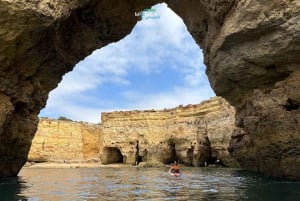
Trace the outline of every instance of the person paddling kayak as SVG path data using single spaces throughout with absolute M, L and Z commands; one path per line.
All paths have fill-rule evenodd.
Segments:
M 180 171 L 178 163 L 175 161 L 174 162 L 171 166 L 169 172 L 170 174 L 175 175 L 180 175 Z

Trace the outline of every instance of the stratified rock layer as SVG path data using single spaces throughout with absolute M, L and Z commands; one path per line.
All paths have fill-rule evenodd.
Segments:
M 180 106 L 174 109 L 139 111 L 113 112 L 109 113 L 102 113 L 103 144 L 102 163 L 109 163 L 105 160 L 110 152 L 106 153 L 105 149 L 110 148 L 114 148 L 120 151 L 123 157 L 123 162 L 133 164 L 136 162 L 154 162 L 168 163 L 177 160 L 187 165 L 200 166 L 204 166 L 205 160 L 208 164 L 212 160 L 220 159 L 226 166 L 237 167 L 237 162 L 230 156 L 227 150 L 232 132 L 234 128 L 234 109 L 222 98 L 216 97 L 197 105 Z
M 272 1 L 256 0 L 204 0 L 174 1 L 165 1 L 181 17 L 195 40 L 203 49 L 208 76 L 215 93 L 225 98 L 236 108 L 237 124 L 240 128 L 236 130 L 232 140 L 230 150 L 244 168 L 282 177 L 300 179 L 299 146 L 299 119 L 299 103 L 300 23 L 300 0 L 276 0 Z M 0 0 L 0 95 L 1 99 L 0 128 L 0 176 L 15 176 L 26 160 L 30 145 L 38 123 L 37 114 L 44 107 L 49 91 L 56 87 L 63 74 L 71 70 L 76 63 L 94 50 L 112 42 L 119 40 L 129 33 L 137 20 L 133 14 L 160 1 L 145 1 L 137 0 L 125 1 L 115 0 L 107 1 L 85 0 Z M 278 163 L 278 153 L 281 157 Z
M 216 97 L 197 105 L 180 106 L 174 109 L 118 112 L 102 113 L 102 125 L 97 125 L 68 121 L 45 119 L 41 119 L 30 150 L 28 160 L 36 162 L 77 162 L 100 161 L 104 164 L 120 162 L 131 164 L 138 162 L 159 163 L 170 163 L 176 160 L 187 165 L 200 166 L 208 165 L 216 162 L 217 158 L 224 165 L 232 167 L 237 167 L 238 163 L 229 155 L 228 148 L 231 135 L 235 127 L 234 125 L 235 113 L 233 107 L 228 104 L 225 100 L 219 97 Z
M 99 148 L 101 144 L 100 140 L 101 134 L 101 129 L 99 125 L 95 125 L 91 124 L 68 121 L 55 120 L 47 119 L 40 119 L 38 127 L 37 132 L 32 142 L 32 145 L 29 153 L 28 160 L 36 162 L 80 162 L 99 161 Z

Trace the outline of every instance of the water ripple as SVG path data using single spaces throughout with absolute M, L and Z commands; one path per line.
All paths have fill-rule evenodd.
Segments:
M 0 201 L 7 201 L 15 200 L 44 201 L 104 200 L 114 200 L 159 201 L 164 200 L 169 201 L 176 200 L 215 200 L 219 201 L 253 200 L 257 201 L 270 200 L 278 201 L 281 200 L 300 200 L 300 183 L 274 179 L 257 174 L 247 172 L 236 169 L 228 169 L 184 168 L 183 173 L 180 177 L 174 177 L 166 173 L 166 168 L 156 169 L 130 168 L 106 168 L 84 169 L 23 169 L 18 177 L 10 179 L 4 179 L 0 180 Z

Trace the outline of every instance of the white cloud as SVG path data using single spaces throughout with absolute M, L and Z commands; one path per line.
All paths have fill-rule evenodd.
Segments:
M 91 55 L 76 65 L 75 69 L 64 76 L 63 81 L 59 84 L 58 88 L 51 92 L 48 100 L 46 109 L 42 111 L 41 116 L 48 116 L 52 117 L 63 116 L 76 120 L 80 120 L 92 122 L 99 122 L 100 114 L 103 111 L 161 108 L 175 107 L 180 104 L 184 104 L 197 103 L 212 96 L 213 94 L 206 77 L 202 54 L 199 48 L 188 33 L 183 21 L 172 11 L 164 4 L 160 4 L 155 7 L 160 16 L 160 20 L 143 20 L 138 22 L 132 33 L 117 43 L 113 43 L 99 50 L 94 51 Z M 162 72 L 166 72 L 166 70 L 179 73 L 182 77 L 172 81 L 175 84 L 167 90 L 163 87 L 159 90 L 151 94 L 146 91 L 138 91 L 135 86 L 140 84 L 133 83 L 132 74 L 140 75 L 157 76 Z M 120 100 L 123 95 L 124 100 Z
M 212 92 L 209 88 L 201 88 L 179 87 L 175 87 L 173 90 L 168 93 L 146 94 L 136 93 L 131 91 L 123 93 L 126 98 L 126 99 L 130 100 L 131 104 L 130 108 L 134 107 L 137 109 L 157 109 L 172 108 L 177 106 L 181 104 L 185 105 L 193 103 L 196 104 L 196 103 L 200 103 L 201 101 L 211 97 L 215 95 Z

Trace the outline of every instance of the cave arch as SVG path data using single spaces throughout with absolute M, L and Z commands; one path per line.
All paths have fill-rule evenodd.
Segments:
M 64 76 L 58 87 L 50 92 L 46 107 L 40 112 L 40 117 L 55 118 L 62 116 L 66 116 L 76 121 L 99 122 L 99 115 L 102 111 L 111 110 L 133 110 L 156 109 L 175 107 L 181 104 L 185 105 L 198 103 L 203 100 L 211 98 L 214 94 L 211 88 L 205 73 L 206 66 L 203 63 L 203 56 L 202 51 L 191 36 L 181 18 L 177 15 L 165 4 L 158 4 L 153 7 L 153 11 L 149 14 L 157 15 L 161 18 L 148 19 L 140 20 L 134 27 L 131 33 L 121 40 L 94 51 L 83 60 L 76 64 L 75 68 Z M 180 48 L 183 43 L 185 48 Z M 162 99 L 164 104 L 159 104 Z M 174 37 L 169 37 L 172 33 Z
M 104 147 L 103 149 L 100 157 L 102 164 L 107 165 L 105 164 L 119 163 L 123 163 L 123 156 L 119 148 L 115 147 Z
M 275 176 L 300 179 L 299 145 L 299 110 L 287 111 L 280 105 L 285 105 L 287 98 L 300 102 L 299 89 L 300 42 L 299 37 L 300 4 L 296 1 L 280 1 L 265 2 L 254 0 L 237 1 L 233 0 L 206 1 L 190 0 L 188 4 L 184 1 L 165 0 L 168 4 L 184 21 L 193 37 L 202 48 L 204 52 L 209 80 L 216 94 L 222 96 L 238 109 L 236 115 L 238 128 L 234 134 L 230 149 L 241 165 L 247 169 L 264 172 Z M 135 11 L 139 11 L 161 1 L 121 1 L 117 0 L 105 1 L 88 0 L 82 1 L 21 1 L 0 1 L 0 17 L 1 21 L 0 42 L 0 96 L 1 100 L 0 105 L 0 173 L 0 177 L 15 176 L 26 161 L 32 138 L 36 130 L 38 121 L 37 115 L 45 105 L 49 92 L 56 87 L 65 73 L 72 70 L 75 64 L 96 49 L 119 40 L 128 34 L 136 23 Z M 287 140 L 283 144 L 280 137 L 273 138 L 274 134 Z M 262 107 L 259 103 L 269 103 Z M 288 138 L 283 137 L 289 132 Z

